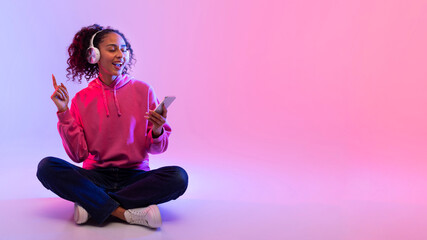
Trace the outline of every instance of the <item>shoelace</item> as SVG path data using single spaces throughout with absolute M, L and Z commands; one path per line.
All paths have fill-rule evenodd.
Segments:
M 150 226 L 148 222 L 145 218 L 147 214 L 149 209 L 144 209 L 144 211 L 142 211 L 128 210 L 130 214 L 131 222 L 134 223 L 140 223 L 141 220 L 143 220 L 147 226 Z M 135 217 L 137 218 L 134 218 Z

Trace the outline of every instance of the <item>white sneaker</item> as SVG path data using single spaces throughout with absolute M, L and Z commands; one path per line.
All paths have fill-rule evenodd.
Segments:
M 76 203 L 74 203 L 74 220 L 76 223 L 77 224 L 83 224 L 87 222 L 90 216 L 86 210 L 82 207 Z
M 124 215 L 128 223 L 146 226 L 152 228 L 157 228 L 161 226 L 162 222 L 160 212 L 157 206 L 158 205 L 150 205 L 150 206 L 143 208 L 141 208 L 129 209 L 125 211 Z

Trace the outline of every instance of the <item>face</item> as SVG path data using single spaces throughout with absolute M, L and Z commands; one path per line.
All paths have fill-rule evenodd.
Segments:
M 128 57 L 126 53 L 129 50 L 126 48 L 126 44 L 123 38 L 117 33 L 112 32 L 107 34 L 106 34 L 102 40 L 99 45 L 100 55 L 100 59 L 98 63 L 99 69 L 100 74 L 105 78 L 113 78 L 113 76 L 117 76 L 122 74 L 124 68 L 129 61 Z

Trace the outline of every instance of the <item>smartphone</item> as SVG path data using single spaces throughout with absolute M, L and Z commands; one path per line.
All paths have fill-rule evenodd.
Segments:
M 162 104 L 163 105 L 164 105 L 167 109 L 176 98 L 175 96 L 166 96 L 163 100 L 156 108 L 154 111 L 160 114 L 164 113 L 163 112 Z

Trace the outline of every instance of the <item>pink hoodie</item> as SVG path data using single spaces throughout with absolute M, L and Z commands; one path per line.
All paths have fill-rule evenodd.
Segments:
M 118 78 L 112 87 L 106 85 L 98 79 L 91 81 L 87 87 L 76 94 L 72 100 L 70 110 L 57 114 L 59 119 L 58 128 L 65 149 L 68 155 L 73 161 L 78 163 L 83 162 L 83 168 L 88 169 L 109 167 L 130 168 L 146 170 L 150 170 L 148 153 L 157 154 L 164 152 L 168 146 L 168 138 L 171 132 L 171 126 L 166 122 L 163 126 L 162 135 L 154 139 L 151 132 L 152 124 L 144 118 L 145 114 L 149 109 L 154 110 L 159 103 L 152 87 L 144 82 L 135 80 L 128 75 L 123 75 Z

